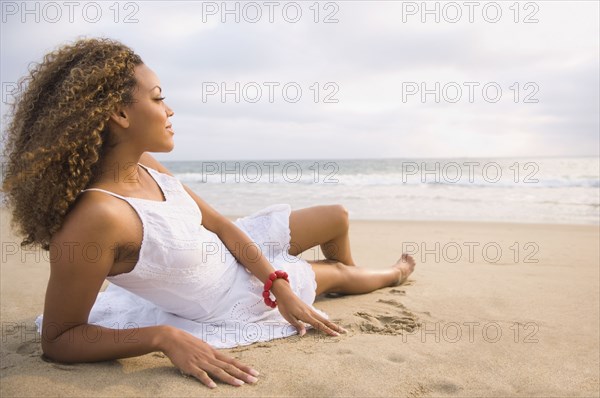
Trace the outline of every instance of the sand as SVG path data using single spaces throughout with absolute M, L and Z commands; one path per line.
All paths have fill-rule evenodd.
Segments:
M 405 285 L 356 296 L 318 297 L 315 306 L 325 311 L 350 332 L 340 337 L 326 337 L 311 331 L 301 339 L 296 336 L 224 351 L 261 371 L 258 383 L 237 388 L 220 382 L 218 388 L 210 390 L 192 378 L 183 378 L 162 353 L 98 363 L 67 365 L 44 361 L 33 319 L 42 311 L 49 266 L 43 255 L 12 250 L 20 241 L 10 232 L 7 212 L 2 209 L 1 319 L 2 327 L 0 396 L 231 396 L 356 397 L 504 396 L 599 396 L 599 245 L 599 226 L 460 222 L 415 222 L 351 221 L 351 239 L 355 260 L 361 266 L 375 269 L 390 266 L 399 256 L 403 247 L 414 253 L 418 263 L 416 271 Z M 301 255 L 307 260 L 319 258 L 319 252 L 311 251 Z

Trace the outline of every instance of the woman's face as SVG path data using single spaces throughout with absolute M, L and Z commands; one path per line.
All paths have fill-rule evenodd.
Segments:
M 137 82 L 137 86 L 133 94 L 134 103 L 129 105 L 125 108 L 129 124 L 126 134 L 128 139 L 134 140 L 145 152 L 169 152 L 174 148 L 173 131 L 169 119 L 174 113 L 170 107 L 164 102 L 160 86 L 160 82 L 156 74 L 143 63 L 135 67 L 135 77 Z

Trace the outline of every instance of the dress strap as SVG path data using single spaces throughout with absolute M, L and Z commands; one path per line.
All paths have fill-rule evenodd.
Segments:
M 82 190 L 79 192 L 94 191 L 98 191 L 103 192 L 116 197 L 124 200 L 127 201 L 127 198 L 113 192 L 98 188 L 90 188 Z
M 87 189 L 81 190 L 80 192 L 90 191 L 90 190 L 103 192 L 118 198 L 128 201 L 128 198 L 110 191 L 99 188 L 89 188 Z M 156 175 L 153 173 L 155 170 L 142 164 L 138 162 L 138 165 L 144 168 L 150 175 L 155 182 L 156 182 L 164 196 L 164 190 L 162 186 L 158 180 L 154 177 Z
M 143 167 L 144 169 L 148 171 L 149 167 L 146 166 L 138 162 L 138 165 Z
M 146 166 L 138 162 L 138 165 L 145 169 L 149 174 L 154 175 L 153 173 L 161 173 L 156 170 L 148 166 Z

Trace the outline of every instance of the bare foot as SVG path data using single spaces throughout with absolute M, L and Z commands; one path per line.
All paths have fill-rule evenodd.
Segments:
M 405 253 L 404 253 L 398 261 L 393 267 L 397 270 L 399 275 L 397 281 L 390 286 L 398 286 L 405 282 L 408 277 L 414 270 L 416 263 L 413 257 Z

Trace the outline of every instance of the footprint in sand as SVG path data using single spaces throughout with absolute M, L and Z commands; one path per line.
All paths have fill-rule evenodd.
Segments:
M 418 325 L 414 319 L 410 317 L 391 316 L 381 315 L 373 315 L 363 312 L 358 312 L 354 314 L 366 320 L 360 324 L 360 330 L 366 333 L 400 335 L 404 332 L 413 332 Z
M 403 356 L 396 354 L 392 354 L 387 357 L 388 362 L 389 361 L 395 363 L 401 363 L 405 362 L 405 358 Z
M 393 299 L 380 299 L 376 301 L 379 302 L 393 306 L 399 308 L 403 312 L 407 314 L 414 315 L 408 311 L 406 311 L 406 307 L 401 303 Z
M 449 382 L 437 382 L 439 383 L 430 384 L 429 387 L 435 391 L 438 391 L 447 394 L 452 394 L 456 393 L 462 389 L 461 387 L 453 383 Z
M 392 313 L 386 310 L 369 312 L 363 311 L 353 314 L 363 319 L 359 323 L 360 330 L 365 333 L 381 334 L 396 335 L 400 335 L 406 332 L 413 332 L 420 324 L 416 315 L 406 310 L 404 305 L 392 299 L 381 299 L 377 301 L 392 307 Z

